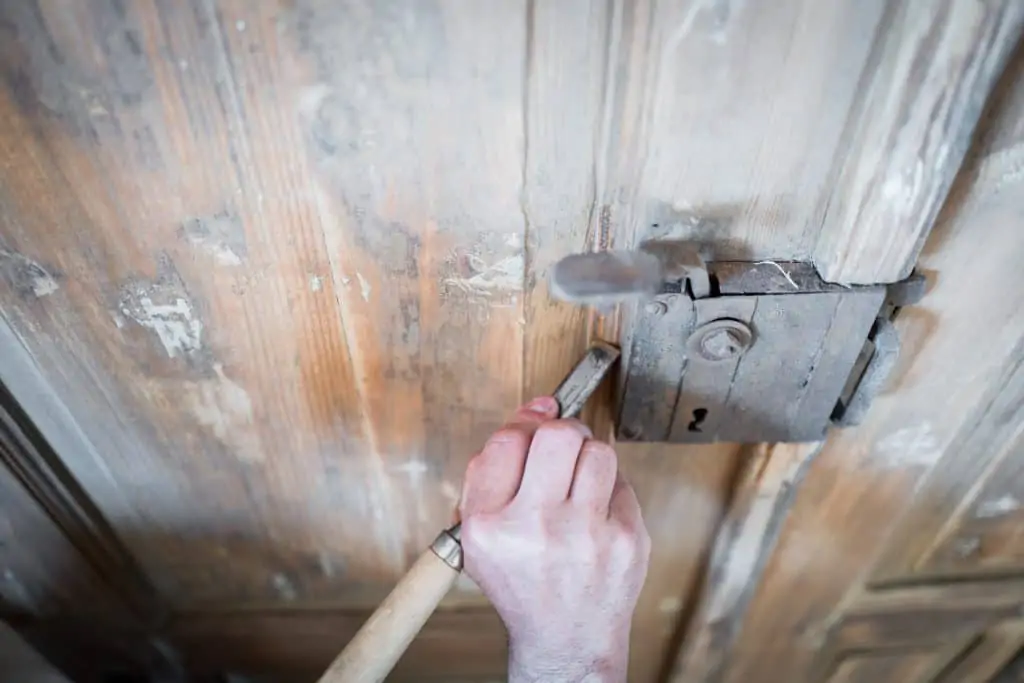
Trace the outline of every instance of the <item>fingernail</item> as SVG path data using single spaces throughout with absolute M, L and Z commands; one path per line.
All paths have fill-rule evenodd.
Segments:
M 552 396 L 537 397 L 526 404 L 525 408 L 532 412 L 545 415 L 552 414 L 557 414 L 559 408 L 557 402 Z

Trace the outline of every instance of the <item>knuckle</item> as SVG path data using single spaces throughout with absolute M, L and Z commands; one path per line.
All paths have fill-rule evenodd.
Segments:
M 649 552 L 650 541 L 644 530 L 637 530 L 621 523 L 614 523 L 612 527 L 610 542 L 615 556 L 625 559 L 630 559 L 646 557 Z
M 617 454 L 613 447 L 608 443 L 601 441 L 590 439 L 585 442 L 582 451 L 582 455 L 598 463 L 608 465 L 617 465 Z
M 496 446 L 509 447 L 517 447 L 525 450 L 529 444 L 529 435 L 522 428 L 514 426 L 505 426 L 494 433 L 488 440 L 484 448 L 484 451 Z
M 590 438 L 592 434 L 589 428 L 577 419 L 560 419 L 550 421 L 540 426 L 537 433 L 538 437 L 542 436 L 569 437 L 579 436 L 583 438 Z

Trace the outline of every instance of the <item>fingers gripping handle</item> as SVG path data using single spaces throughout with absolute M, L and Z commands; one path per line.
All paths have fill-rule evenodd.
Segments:
M 457 524 L 439 535 L 431 547 L 424 552 L 320 679 L 318 683 L 378 683 L 384 679 L 454 583 L 462 566 L 462 554 L 459 539 L 461 525 Z M 560 409 L 560 417 L 575 417 L 618 357 L 620 350 L 609 344 L 598 342 L 590 347 L 582 359 L 554 393 Z
M 431 548 L 424 552 L 320 679 L 319 683 L 379 683 L 384 679 L 454 583 L 459 572 L 439 557 Z

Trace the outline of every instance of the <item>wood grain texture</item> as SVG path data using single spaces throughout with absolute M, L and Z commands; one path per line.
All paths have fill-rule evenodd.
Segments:
M 936 540 L 934 529 L 945 525 L 958 504 L 943 493 L 959 475 L 976 459 L 982 467 L 999 459 L 999 445 L 990 451 L 983 428 L 977 447 L 967 445 L 981 418 L 1000 421 L 998 409 L 985 418 L 1019 357 L 1024 333 L 1024 311 L 1016 297 L 991 296 L 993 291 L 1018 291 L 1023 285 L 1017 265 L 1024 250 L 1018 225 L 1022 209 L 1019 164 L 1005 164 L 1019 152 L 1017 144 L 992 128 L 1019 121 L 1022 59 L 1017 55 L 1004 75 L 981 132 L 918 265 L 929 278 L 930 290 L 921 304 L 902 310 L 896 322 L 904 345 L 890 388 L 878 398 L 862 427 L 834 433 L 806 476 L 736 643 L 725 680 L 737 682 L 757 678 L 765 661 L 775 661 L 777 680 L 800 680 L 812 671 L 813 662 L 847 608 L 872 593 L 862 588 L 889 547 L 900 558 L 902 544 L 925 548 Z M 1016 609 L 1015 591 L 998 582 L 990 587 L 1006 612 L 978 611 L 978 628 Z M 906 609 L 896 606 L 887 618 L 893 629 L 913 623 L 924 638 L 942 622 L 921 614 L 894 621 Z M 921 521 L 920 513 L 938 515 L 927 525 L 907 528 L 911 536 L 901 533 L 900 517 Z M 968 587 L 931 595 L 932 604 L 950 601 Z M 978 239 L 978 226 L 984 226 L 985 239 Z M 878 600 L 890 601 L 885 591 Z
M 652 542 L 649 572 L 633 620 L 629 681 L 661 681 L 665 669 L 673 660 L 685 627 L 694 612 L 697 590 L 710 558 L 711 542 L 725 515 L 730 489 L 735 479 L 739 448 L 736 444 L 678 445 L 618 443 L 620 468 L 636 490 Z
M 609 42 L 615 78 L 611 81 L 608 172 L 604 193 L 609 223 L 615 227 L 617 244 L 633 245 L 645 239 L 689 239 L 705 245 L 715 259 L 758 260 L 763 258 L 807 260 L 818 238 L 817 204 L 831 191 L 828 175 L 836 157 L 848 153 L 842 145 L 843 126 L 860 90 L 859 78 L 885 10 L 885 0 L 829 3 L 795 0 L 767 3 L 687 0 L 680 2 L 633 2 L 617 5 L 619 20 Z
M 1018 620 L 1003 622 L 986 631 L 979 641 L 966 656 L 942 674 L 938 679 L 944 683 L 990 683 L 998 673 L 1002 671 L 1024 644 L 1024 622 Z
M 1015 0 L 991 1 L 979 0 L 914 0 L 892 4 L 863 75 L 863 93 L 847 124 L 844 155 L 824 211 L 820 235 L 814 251 L 814 261 L 825 280 L 849 284 L 893 283 L 909 275 L 958 171 L 987 98 L 1024 30 L 1024 6 Z
M 273 605 L 382 596 L 410 559 L 449 518 L 465 459 L 516 403 L 521 392 L 523 229 L 520 207 L 526 15 L 521 2 L 475 12 L 446 6 L 309 3 L 74 4 L 43 2 L 4 5 L 3 181 L 4 314 L 103 461 L 70 458 L 68 463 L 163 593 L 179 605 Z
M 823 444 L 819 442 L 807 444 L 759 444 L 741 455 L 741 471 L 733 484 L 728 510 L 715 536 L 710 562 L 696 596 L 698 601 L 693 620 L 688 625 L 685 639 L 675 661 L 670 680 L 712 683 L 721 679 L 732 647 L 739 633 L 749 605 L 762 576 L 767 560 L 772 554 L 794 494 Z

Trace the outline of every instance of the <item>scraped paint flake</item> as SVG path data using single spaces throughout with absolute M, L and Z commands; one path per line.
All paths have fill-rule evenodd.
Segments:
M 467 277 L 453 277 L 445 280 L 446 284 L 467 293 L 485 294 L 501 292 L 522 291 L 524 274 L 524 261 L 522 253 L 518 253 L 499 260 L 489 265 L 477 256 L 470 256 L 465 260 L 475 273 Z
M 429 466 L 421 460 L 411 460 L 393 468 L 394 472 L 407 476 L 414 486 L 418 486 L 426 475 L 429 470 Z
M 943 455 L 930 424 L 925 422 L 896 430 L 876 443 L 870 458 L 872 464 L 889 469 L 913 467 L 929 467 L 935 464 Z
M 272 578 L 272 585 L 274 589 L 281 598 L 287 601 L 294 601 L 298 596 L 298 592 L 292 581 L 288 577 L 282 573 L 275 573 Z
M 155 303 L 149 296 L 143 295 L 136 300 L 134 305 L 122 304 L 120 312 L 127 318 L 152 331 L 157 335 L 169 357 L 174 358 L 199 351 L 202 346 L 203 323 L 195 315 L 191 304 L 188 300 L 179 297 L 166 304 Z
M 39 263 L 16 252 L 0 249 L 0 276 L 6 271 L 17 292 L 27 295 L 29 293 L 37 298 L 49 296 L 58 290 L 59 286 L 53 275 Z
M 337 572 L 333 560 L 328 552 L 323 550 L 319 552 L 318 561 L 321 573 L 325 578 L 334 578 Z
M 201 381 L 189 386 L 189 390 L 185 395 L 186 404 L 201 425 L 210 429 L 219 440 L 231 448 L 232 452 L 241 460 L 249 462 L 259 462 L 263 460 L 263 450 L 257 434 L 253 428 L 254 414 L 251 398 L 244 388 L 226 375 L 222 363 L 213 363 L 215 378 Z
M 369 302 L 372 289 L 371 285 L 361 273 L 357 273 L 356 275 L 360 285 L 361 296 L 365 302 Z
M 1000 517 L 1016 511 L 1021 508 L 1021 502 L 1014 496 L 1009 493 L 998 498 L 984 501 L 979 504 L 975 513 L 975 517 L 979 519 L 984 519 Z
M 322 290 L 323 284 L 323 277 L 318 275 L 309 275 L 309 285 L 310 291 L 314 292 L 318 292 Z

